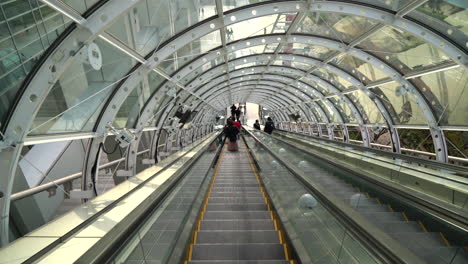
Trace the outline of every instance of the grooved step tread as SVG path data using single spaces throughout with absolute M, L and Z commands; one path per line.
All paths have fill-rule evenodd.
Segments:
M 248 243 L 246 244 L 195 244 L 193 247 L 192 256 L 192 260 L 285 260 L 284 248 L 282 244 L 272 244 Z

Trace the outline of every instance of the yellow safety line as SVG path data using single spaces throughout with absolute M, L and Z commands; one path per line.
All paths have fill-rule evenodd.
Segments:
M 378 199 L 380 198 L 375 198 L 375 200 L 379 203 L 377 204 L 382 204 L 380 200 Z
M 402 212 L 403 217 L 408 223 L 409 220 L 405 212 Z
M 418 221 L 419 225 L 420 225 L 424 232 L 428 232 L 428 231 L 424 225 L 421 221 Z
M 211 194 L 214 184 L 222 159 L 223 153 L 224 155 L 224 150 L 227 146 L 224 146 L 221 152 L 216 165 L 210 184 L 208 188 L 207 194 L 203 202 L 201 211 L 199 214 L 198 220 L 196 224 L 196 228 L 192 235 L 192 239 L 193 241 L 189 246 L 188 255 L 187 259 L 189 259 L 183 262 L 187 263 L 192 260 L 193 247 L 197 240 L 197 234 L 201 227 L 201 222 L 204 218 L 204 213 L 205 213 L 209 198 L 210 198 Z
M 446 245 L 446 246 L 450 247 L 451 246 L 450 242 L 446 239 L 445 235 L 441 232 L 439 232 L 439 233 L 443 240 Z
M 391 212 L 394 212 L 394 210 L 391 205 L 387 205 Z
M 287 261 L 290 261 L 290 256 L 289 251 L 287 245 L 284 240 L 283 235 L 283 233 L 280 226 L 279 226 L 276 218 L 271 205 L 270 206 L 270 201 L 267 196 L 262 183 L 258 172 L 248 151 L 246 151 L 247 156 L 251 167 L 258 182 L 263 195 L 266 201 L 267 206 L 269 211 L 270 211 L 270 215 L 274 223 L 275 229 L 278 232 L 280 240 L 280 244 L 283 244 L 284 254 L 285 252 L 285 257 Z M 246 144 L 243 140 L 244 145 L 247 150 Z M 294 263 L 296 262 L 292 262 L 290 263 Z

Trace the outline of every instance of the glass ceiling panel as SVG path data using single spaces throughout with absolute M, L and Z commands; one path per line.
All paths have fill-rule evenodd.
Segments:
M 131 93 L 126 99 L 120 108 L 113 122 L 113 125 L 118 128 L 131 128 L 134 124 L 140 114 L 140 110 L 148 99 L 150 94 L 144 92 L 142 84 L 141 82 Z
M 327 122 L 325 117 L 321 115 L 321 112 L 317 110 L 315 105 L 312 103 L 308 103 L 307 105 L 310 110 L 315 116 L 318 122 L 325 123 Z
M 389 110 L 395 112 L 394 119 L 395 124 L 401 124 L 422 125 L 427 124 L 426 119 L 422 111 L 416 102 L 414 96 L 409 93 L 402 93 L 398 91 L 400 91 L 399 84 L 395 83 L 391 83 L 389 84 L 382 85 L 377 88 L 370 89 L 369 91 L 377 95 L 383 101 L 385 101 L 392 105 L 392 109 Z
M 354 115 L 351 111 L 348 105 L 344 103 L 341 99 L 335 96 L 335 97 L 328 98 L 330 99 L 330 100 L 335 106 L 340 113 L 343 118 L 345 123 L 357 123 L 357 121 Z
M 422 92 L 433 109 L 434 109 L 438 116 L 440 125 L 464 125 L 468 124 L 468 70 L 462 67 L 445 71 L 426 75 L 410 80 L 417 85 Z
M 334 51 L 325 47 L 321 46 L 305 44 L 301 43 L 288 43 L 282 47 L 279 53 L 296 54 L 302 55 L 322 60 L 324 60 L 330 56 Z
M 373 101 L 362 91 L 358 90 L 358 91 L 353 92 L 346 95 L 350 100 L 350 101 L 354 103 L 356 107 L 361 114 L 365 123 L 375 124 L 378 123 L 382 124 L 386 122 L 385 121 L 381 113 Z
M 228 58 L 229 60 L 233 60 L 237 58 L 251 55 L 263 53 L 266 45 L 256 45 L 258 46 L 254 46 L 247 48 L 238 50 L 228 53 Z
M 2 122 L 16 98 L 17 93 L 24 79 L 38 61 L 43 53 L 56 39 L 65 29 L 70 24 L 70 20 L 45 4 L 39 1 L 2 1 L 2 6 L 4 13 L 0 13 L 0 59 L 1 63 L 0 70 L 0 122 Z
M 269 15 L 255 18 L 236 23 L 226 27 L 226 38 L 228 42 L 236 41 L 238 40 L 260 35 L 268 34 L 272 31 L 276 21 L 280 15 L 275 14 L 273 15 Z M 282 30 L 283 31 L 277 33 L 283 33 L 286 31 Z
M 318 91 L 324 95 L 329 95 L 333 94 L 330 90 L 322 85 L 320 85 L 312 79 L 306 76 L 304 77 L 303 77 L 300 79 L 309 85 L 313 87 Z
M 210 17 L 216 14 L 216 10 L 214 6 L 214 0 L 207 0 L 197 4 L 193 1 L 179 0 L 164 1 L 156 0 L 142 0 L 131 11 L 117 20 L 107 31 L 109 33 L 113 35 L 121 41 L 141 54 L 145 56 L 152 51 L 162 43 L 174 35 L 206 18 Z
M 39 110 L 34 120 L 30 135 L 71 132 L 88 131 L 92 130 L 103 106 L 115 87 L 136 63 L 136 61 L 112 46 L 98 39 L 94 41 L 101 51 L 102 63 L 102 67 L 97 70 L 77 56 L 60 77 L 46 98 Z
M 342 91 L 345 90 L 350 89 L 355 87 L 350 83 L 350 82 L 339 76 L 331 72 L 327 71 L 322 68 L 321 68 L 314 70 L 313 74 L 325 80 L 326 80 L 337 88 Z
M 311 65 L 303 63 L 293 61 L 285 60 L 281 60 L 281 56 L 280 59 L 274 61 L 273 64 L 274 65 L 291 67 L 296 68 L 301 70 L 306 71 L 311 68 Z
M 328 103 L 326 103 L 322 101 L 317 101 L 317 102 L 323 110 L 328 117 L 330 122 L 333 123 L 339 123 L 339 118 L 335 113 L 329 106 Z
M 396 11 L 400 9 L 406 5 L 411 1 L 408 0 L 354 0 L 357 2 L 364 3 L 364 4 L 376 6 L 391 10 Z
M 268 1 L 266 0 L 223 0 L 222 2 L 223 6 L 223 10 L 224 12 L 232 9 L 247 5 L 261 2 Z
M 195 58 L 221 45 L 221 39 L 219 30 L 207 34 L 199 39 L 195 40 L 181 48 L 171 57 L 165 59 L 158 68 L 162 70 L 167 74 L 172 75 L 178 68 L 182 67 Z
M 182 79 L 179 81 L 184 85 L 185 85 L 192 80 L 197 76 L 223 63 L 224 63 L 224 56 L 220 56 L 216 58 L 195 69 L 185 76 L 180 76 Z M 179 76 L 176 73 L 177 78 L 177 80 Z
M 352 40 L 361 35 L 377 24 L 375 21 L 357 16 L 345 15 L 333 13 L 328 13 L 310 12 L 303 18 L 296 32 L 315 35 L 338 40 L 342 42 L 350 43 Z
M 465 0 L 429 0 L 418 8 L 416 10 L 426 15 L 423 22 L 428 25 L 441 24 L 446 28 L 446 32 L 440 32 L 449 38 L 456 38 L 455 40 L 466 49 L 468 48 L 467 40 L 468 30 L 468 2 Z M 462 33 L 457 39 L 455 31 L 461 31 Z M 409 14 L 411 17 L 412 13 Z
M 365 84 L 389 77 L 384 72 L 370 64 L 357 58 L 347 54 L 342 54 L 330 62 L 344 70 L 353 75 L 358 79 Z
M 445 53 L 438 48 L 418 38 L 413 35 L 390 26 L 386 26 L 359 45 L 360 48 L 370 53 L 375 55 L 384 61 L 388 63 L 401 72 L 405 74 L 414 70 L 420 70 L 432 65 L 437 64 L 451 60 Z

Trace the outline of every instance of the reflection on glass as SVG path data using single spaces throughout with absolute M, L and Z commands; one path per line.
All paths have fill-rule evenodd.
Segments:
M 369 98 L 369 96 L 362 91 L 359 90 L 346 95 L 350 100 L 356 107 L 360 113 L 365 123 L 374 123 L 372 124 L 381 123 L 386 123 L 381 113 L 374 102 Z
M 468 124 L 468 71 L 465 67 L 459 67 L 458 68 L 426 75 L 411 80 L 422 92 L 431 107 L 437 115 L 440 125 L 464 125 Z
M 337 115 L 333 110 L 329 104 L 324 102 L 325 101 L 317 101 L 316 103 L 321 107 L 327 116 L 329 120 L 330 123 L 340 123 L 339 117 Z
M 331 63 L 337 66 L 351 74 L 357 79 L 358 79 L 365 84 L 378 80 L 388 77 L 388 75 L 373 65 L 348 54 L 343 54 L 336 58 L 331 61 Z M 380 66 L 383 67 L 383 65 Z
M 341 99 L 340 99 L 336 96 L 329 98 L 329 99 L 335 106 L 340 113 L 343 118 L 343 121 L 346 123 L 357 123 L 357 121 L 354 115 L 349 107 L 347 103 L 346 103 Z
M 268 0 L 222 0 L 223 10 L 224 12 L 232 9 L 247 5 L 266 1 Z
M 16 97 L 19 88 L 23 80 L 35 65 L 44 51 L 48 48 L 65 29 L 71 21 L 40 1 L 3 1 L 1 5 L 0 22 L 0 122 L 2 122 Z
M 285 33 L 285 26 L 278 23 L 280 17 L 284 17 L 283 24 L 286 24 L 286 21 L 291 21 L 289 17 L 274 14 L 255 18 L 236 23 L 226 27 L 226 38 L 228 42 L 236 41 L 242 39 L 248 38 L 254 36 L 266 34 L 270 34 L 274 31 L 276 33 Z
M 330 13 L 324 13 L 310 12 L 303 18 L 296 32 L 321 36 L 337 40 L 342 42 L 349 43 L 354 39 L 364 33 L 378 23 L 372 20 L 357 16 L 346 15 Z
M 120 81 L 137 62 L 105 42 L 96 39 L 95 44 L 99 48 L 92 53 L 95 57 L 96 61 L 101 61 L 103 65 L 97 64 L 91 64 L 88 60 L 88 48 L 91 49 L 91 46 L 84 47 L 60 77 L 46 98 L 35 118 L 30 134 L 36 135 L 40 134 L 70 132 L 87 131 L 91 131 L 108 97 L 112 92 L 116 83 Z
M 421 70 L 427 67 L 444 62 L 451 61 L 449 57 L 442 51 L 438 48 L 409 33 L 390 26 L 386 26 L 363 42 L 359 44 L 359 48 L 375 55 L 401 72 L 406 73 L 416 70 Z
M 318 59 L 323 60 L 329 57 L 333 52 L 333 50 L 327 48 L 322 46 L 313 45 L 300 43 L 288 43 L 284 45 L 283 45 L 280 51 L 280 53 L 290 53 L 295 54 L 302 55 Z
M 221 39 L 219 30 L 212 32 L 207 34 L 196 40 L 192 41 L 178 50 L 173 56 L 166 58 L 159 66 L 160 70 L 161 69 L 168 74 L 171 75 L 178 69 L 190 62 L 197 57 L 203 55 L 207 52 L 221 45 Z
M 414 95 L 408 92 L 402 87 L 396 83 L 391 83 L 389 84 L 382 85 L 377 88 L 370 89 L 369 91 L 379 97 L 381 101 L 390 103 L 387 105 L 392 107 L 388 111 L 393 112 L 394 122 L 397 124 L 427 124 L 427 121 L 420 107 L 416 102 Z

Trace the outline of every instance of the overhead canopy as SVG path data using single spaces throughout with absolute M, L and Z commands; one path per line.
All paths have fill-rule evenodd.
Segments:
M 466 1 L 382 0 L 343 2 L 338 1 L 180 0 L 100 1 L 48 0 L 31 4 L 17 1 L 1 4 L 6 17 L 2 19 L 3 39 L 0 118 L 6 143 L 23 142 L 33 136 L 94 132 L 102 134 L 110 122 L 115 126 L 140 129 L 155 125 L 166 106 L 175 103 L 197 109 L 197 115 L 192 122 L 210 123 L 231 103 L 250 102 L 265 106 L 278 122 L 289 121 L 288 114 L 299 114 L 301 120 L 330 129 L 329 134 L 338 126 L 342 128 L 344 141 L 351 139 L 347 127 L 357 127 L 363 144 L 367 146 L 373 142 L 368 127 L 387 128 L 390 134 L 394 151 L 400 152 L 398 129 L 429 129 L 437 159 L 446 162 L 449 156 L 444 131 L 453 130 L 467 131 L 468 125 L 467 83 L 468 14 Z

